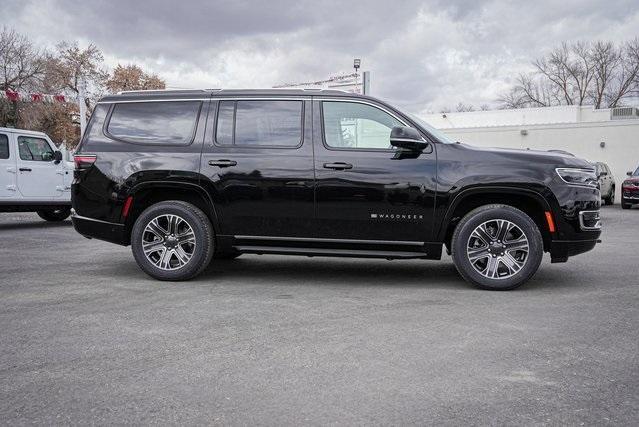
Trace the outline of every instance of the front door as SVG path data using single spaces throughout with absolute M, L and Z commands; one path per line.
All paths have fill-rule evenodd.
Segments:
M 15 184 L 16 174 L 15 151 L 12 146 L 12 142 L 9 134 L 4 133 L 0 133 L 0 198 L 10 198 L 16 196 L 16 188 Z
M 54 150 L 45 139 L 37 137 L 21 135 L 17 137 L 18 151 L 17 170 L 17 183 L 19 192 L 24 198 L 47 199 L 53 199 L 62 197 L 64 189 L 63 174 L 62 167 L 54 163 Z
M 311 99 L 244 99 L 213 101 L 208 123 L 206 142 L 204 146 L 200 171 L 205 185 L 214 202 L 222 235 L 271 237 L 270 241 L 277 241 L 277 237 L 310 237 L 313 232 L 314 203 L 313 196 L 314 173 L 313 169 Z
M 393 127 L 407 125 L 399 117 L 383 107 L 374 103 L 353 100 L 325 99 L 314 101 L 315 153 L 317 221 L 318 238 L 416 242 L 428 242 L 431 238 L 435 188 L 436 158 L 432 144 L 422 152 L 406 151 L 389 146 L 390 134 Z

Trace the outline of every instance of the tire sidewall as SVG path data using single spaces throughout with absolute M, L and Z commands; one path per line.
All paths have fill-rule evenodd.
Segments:
M 505 206 L 471 212 L 459 224 L 459 232 L 455 234 L 453 245 L 453 259 L 456 267 L 461 275 L 467 280 L 481 288 L 495 290 L 507 290 L 516 288 L 531 278 L 537 270 L 543 256 L 543 241 L 538 228 L 532 219 L 520 210 Z M 467 256 L 467 244 L 470 236 L 477 226 L 487 221 L 496 219 L 505 219 L 517 225 L 526 235 L 529 245 L 528 257 L 523 268 L 512 277 L 501 279 L 489 279 L 474 269 Z
M 199 273 L 204 268 L 203 263 L 208 264 L 213 249 L 212 226 L 204 221 L 204 214 L 198 215 L 196 207 L 185 203 L 173 202 L 162 202 L 148 208 L 140 214 L 134 224 L 131 235 L 131 246 L 134 257 L 140 268 L 146 273 L 155 279 L 174 281 L 187 280 Z M 196 241 L 195 249 L 192 257 L 186 265 L 174 270 L 163 270 L 157 267 L 147 259 L 142 249 L 142 238 L 145 227 L 155 217 L 168 214 L 177 215 L 186 221 L 193 230 Z

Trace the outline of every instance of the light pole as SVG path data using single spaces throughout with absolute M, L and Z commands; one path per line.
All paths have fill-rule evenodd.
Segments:
M 359 91 L 358 84 L 358 69 L 360 68 L 361 64 L 361 59 L 357 58 L 355 58 L 353 64 L 355 71 L 355 83 L 356 89 L 358 93 L 361 93 L 361 91 Z

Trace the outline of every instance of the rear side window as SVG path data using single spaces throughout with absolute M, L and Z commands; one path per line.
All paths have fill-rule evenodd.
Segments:
M 199 101 L 171 101 L 169 102 L 140 102 L 115 104 L 108 124 L 107 131 L 110 136 L 128 142 L 139 143 L 185 145 L 191 143 L 195 132 L 201 104 Z
M 221 145 L 286 147 L 298 147 L 301 143 L 302 137 L 303 101 L 285 101 L 281 100 L 263 101 L 246 100 L 246 101 L 221 101 L 218 112 L 216 136 L 217 143 Z
M 9 157 L 9 144 L 7 135 L 3 134 L 0 134 L 0 159 L 8 159 Z

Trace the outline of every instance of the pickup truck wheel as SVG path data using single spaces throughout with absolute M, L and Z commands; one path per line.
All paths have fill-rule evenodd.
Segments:
M 532 277 L 540 265 L 543 254 L 543 240 L 538 227 L 530 217 L 520 210 L 507 205 L 494 204 L 482 206 L 468 213 L 457 226 L 452 237 L 452 257 L 458 271 L 463 278 L 481 288 L 491 290 L 509 290 L 520 286 Z
M 132 252 L 136 261 L 142 270 L 153 278 L 160 280 L 176 281 L 187 280 L 201 273 L 209 265 L 214 249 L 214 233 L 210 221 L 202 211 L 193 205 L 180 201 L 165 201 L 151 206 L 142 212 L 135 222 L 132 230 L 131 239 Z
M 59 222 L 64 220 L 69 217 L 71 211 L 69 207 L 63 207 L 55 209 L 47 210 L 43 210 L 37 211 L 38 216 L 47 221 L 52 222 Z

